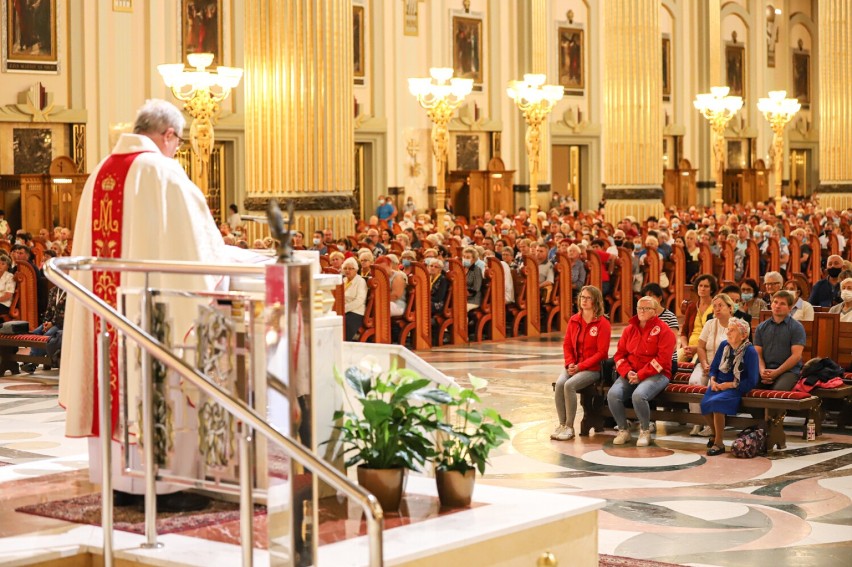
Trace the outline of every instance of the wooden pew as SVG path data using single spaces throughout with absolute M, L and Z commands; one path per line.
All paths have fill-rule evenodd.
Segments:
M 38 289 L 36 272 L 28 262 L 18 264 L 14 277 L 16 284 L 16 289 L 15 294 L 18 298 L 16 303 L 14 296 L 10 309 L 9 314 L 14 318 L 9 320 L 23 320 L 29 323 L 29 330 L 33 330 L 39 325 L 38 302 Z
M 780 249 L 779 242 L 772 238 L 770 238 L 767 244 L 766 254 L 768 258 L 767 267 L 767 272 L 772 271 L 778 272 L 780 269 Z
M 760 254 L 759 249 L 755 241 L 752 239 L 747 242 L 744 277 L 752 279 L 760 284 L 761 280 L 760 267 Z
M 686 276 L 686 254 L 683 246 L 679 245 L 674 245 L 672 252 L 672 258 L 673 268 L 670 280 L 669 295 L 666 301 L 665 307 L 674 313 L 680 315 L 679 311 L 681 304 L 685 298 Z
M 723 261 L 722 276 L 721 284 L 725 285 L 728 283 L 735 283 L 735 247 L 733 243 L 726 240 L 721 247 L 721 256 Z
M 808 266 L 808 272 L 806 275 L 812 286 L 822 278 L 822 264 L 821 260 L 822 252 L 817 234 L 811 235 L 810 244 L 812 252 Z
M 587 250 L 587 257 L 586 265 L 587 271 L 587 284 L 595 287 L 600 290 L 602 290 L 602 270 L 604 269 L 602 265 L 601 260 L 597 253 L 591 250 Z
M 662 262 L 657 251 L 649 251 L 644 255 L 644 259 L 643 273 L 644 271 L 643 287 L 651 283 L 655 283 L 659 284 L 660 280 L 660 270 Z
M 565 253 L 557 252 L 554 265 L 554 285 L 550 300 L 546 306 L 543 316 L 544 323 L 543 327 L 548 332 L 567 330 L 567 324 L 572 312 L 572 300 L 573 294 L 571 274 L 571 262 Z
M 610 311 L 613 322 L 618 323 L 627 323 L 634 314 L 633 308 L 632 265 L 632 255 L 630 251 L 624 248 L 618 248 L 618 261 L 619 268 L 617 280 L 611 280 L 613 285 L 613 302 Z
M 482 299 L 479 307 L 475 308 L 468 312 L 468 325 L 474 325 L 475 340 L 480 343 L 483 339 L 485 325 L 490 321 L 491 315 L 491 307 L 493 303 L 493 290 L 492 286 L 493 280 L 493 271 L 487 268 L 483 271 L 483 278 L 481 290 Z
M 507 312 L 513 317 L 513 336 L 520 336 L 521 323 L 525 321 L 525 335 L 535 337 L 540 336 L 540 295 L 538 283 L 538 268 L 536 263 L 532 258 L 527 256 L 524 260 L 524 264 L 521 273 L 513 274 L 516 303 L 507 306 Z
M 392 318 L 392 325 L 399 330 L 399 344 L 405 346 L 410 335 L 412 336 L 411 345 L 412 350 L 430 350 L 432 345 L 431 332 L 431 298 L 430 279 L 425 264 L 418 262 L 412 262 L 411 271 L 408 278 L 408 299 L 405 312 L 400 316 Z
M 490 337 L 492 341 L 498 342 L 506 340 L 506 330 L 505 273 L 503 264 L 497 257 L 488 257 L 487 262 L 488 268 L 491 272 L 491 301 L 489 319 L 480 324 L 483 326 L 490 323 Z M 478 326 L 476 331 L 478 340 L 482 340 L 483 331 Z
M 706 243 L 700 242 L 698 246 L 700 250 L 700 261 L 701 263 L 700 274 L 711 274 L 715 276 L 714 269 L 714 263 L 713 265 L 714 257 L 709 247 Z
M 791 236 L 789 239 L 789 248 L 790 258 L 788 264 L 788 268 L 787 272 L 789 276 L 794 274 L 801 273 L 801 242 L 799 238 L 795 236 Z
M 465 272 L 461 262 L 454 257 L 447 260 L 449 268 L 445 274 L 449 283 L 449 289 L 443 315 L 436 318 L 439 324 L 438 345 L 443 344 L 444 333 L 451 331 L 450 343 L 454 345 L 463 345 L 468 343 L 468 323 L 466 305 L 467 293 Z
M 374 265 L 370 267 L 371 277 L 367 280 L 368 292 L 364 321 L 359 332 L 359 342 L 371 342 L 391 345 L 390 289 L 388 269 L 381 265 Z

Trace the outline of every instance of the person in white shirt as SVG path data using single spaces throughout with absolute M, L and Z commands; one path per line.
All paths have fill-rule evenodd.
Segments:
M 240 215 L 236 204 L 230 204 L 229 209 L 230 213 L 227 221 L 228 225 L 232 232 L 236 232 L 240 228 L 242 224 L 242 220 Z
M 802 321 L 814 321 L 814 308 L 809 302 L 803 299 L 800 285 L 794 280 L 789 280 L 784 284 L 784 288 L 792 293 L 796 299 L 796 302 L 791 310 L 791 315 L 795 320 Z
M 840 286 L 842 302 L 829 308 L 829 313 L 839 314 L 841 322 L 848 322 L 852 321 L 852 278 L 847 278 L 842 281 Z

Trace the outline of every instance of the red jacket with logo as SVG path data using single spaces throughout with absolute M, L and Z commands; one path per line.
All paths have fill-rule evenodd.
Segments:
M 593 370 L 599 370 L 600 362 L 607 358 L 611 337 L 611 325 L 605 317 L 598 317 L 586 324 L 581 314 L 577 313 L 570 318 L 563 344 L 564 358 L 566 367 L 572 364 L 578 364 L 578 371 Z
M 621 377 L 626 377 L 629 371 L 636 371 L 639 381 L 657 374 L 662 374 L 671 380 L 672 356 L 675 348 L 676 338 L 672 330 L 656 316 L 647 321 L 644 328 L 640 328 L 638 316 L 632 317 L 619 340 L 614 358 L 617 372 Z

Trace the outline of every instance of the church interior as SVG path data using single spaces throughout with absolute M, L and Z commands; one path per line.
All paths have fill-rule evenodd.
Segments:
M 712 457 L 689 374 L 703 361 L 674 365 L 670 384 L 652 413 L 650 446 L 616 443 L 603 384 L 582 391 L 570 439 L 555 439 L 554 387 L 566 367 L 563 340 L 586 287 L 598 288 L 613 333 L 604 348 L 612 358 L 622 336 L 639 316 L 646 283 L 661 289 L 660 301 L 686 329 L 690 304 L 706 306 L 695 275 L 708 273 L 744 307 L 780 272 L 794 299 L 814 302 L 801 359 L 828 357 L 852 369 L 852 300 L 843 299 L 831 259 L 852 264 L 852 115 L 852 4 L 844 0 L 314 0 L 2 0 L 0 79 L 0 272 L 15 268 L 17 287 L 0 321 L 26 321 L 25 330 L 0 331 L 0 565 L 86 567 L 97 565 L 335 565 L 631 566 L 848 565 L 852 550 L 852 374 L 836 389 L 747 402 L 723 431 L 727 453 Z M 151 491 L 156 477 L 212 498 L 203 511 L 156 510 L 154 495 L 133 506 L 102 506 L 112 489 L 92 480 L 94 438 L 66 437 L 66 410 L 59 402 L 60 356 L 27 331 L 44 328 L 48 286 L 66 290 L 68 270 L 87 269 L 71 252 L 77 216 L 87 183 L 148 99 L 163 99 L 180 108 L 187 122 L 175 158 L 202 195 L 225 243 L 285 262 L 215 271 L 232 277 L 230 291 L 192 295 L 200 316 L 193 333 L 155 336 L 170 348 L 149 358 L 120 324 L 121 367 L 161 368 L 181 383 L 169 392 L 192 410 L 203 456 L 128 441 L 161 435 L 148 420 L 149 394 L 122 393 L 120 457 L 137 453 L 145 464 L 131 473 Z M 452 392 L 468 387 L 511 426 L 476 476 L 474 495 L 460 509 L 442 505 L 436 491 L 437 461 L 402 472 L 403 499 L 396 509 L 371 508 L 358 471 L 342 464 L 340 418 L 354 387 L 346 368 L 377 374 L 398 369 Z M 168 310 L 186 299 L 180 292 L 157 290 L 150 322 L 119 301 L 122 320 L 135 329 L 169 332 Z M 740 422 L 766 428 L 768 450 L 751 459 L 733 457 Z M 369 295 L 350 332 L 347 262 L 352 259 Z M 279 202 L 291 230 L 284 245 L 267 210 Z M 433 257 L 450 283 L 435 308 Z M 170 473 L 182 459 L 201 462 L 192 481 Z M 749 319 L 753 330 L 775 315 L 769 299 Z M 407 273 L 401 311 L 394 311 L 396 270 Z M 836 288 L 830 304 L 816 305 L 813 295 L 826 280 Z M 471 293 L 469 274 L 480 263 L 483 293 Z M 147 290 L 127 289 L 122 302 L 149 301 Z

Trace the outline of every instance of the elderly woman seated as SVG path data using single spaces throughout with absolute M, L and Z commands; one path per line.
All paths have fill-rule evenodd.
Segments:
M 467 311 L 470 311 L 480 306 L 482 299 L 483 272 L 477 264 L 479 259 L 479 255 L 475 247 L 469 246 L 463 249 L 463 258 L 462 263 L 464 267 L 466 277 L 467 299 L 466 303 Z
M 338 272 L 340 272 L 341 267 L 345 259 L 344 253 L 336 250 L 329 254 L 329 267 L 332 268 Z
M 389 263 L 390 273 L 389 272 L 390 295 L 390 312 L 391 316 L 401 316 L 405 311 L 407 300 L 407 286 L 408 280 L 407 276 L 401 269 L 401 265 L 398 257 L 394 254 L 389 254 L 385 257 Z
M 726 415 L 737 413 L 742 396 L 757 386 L 759 375 L 759 358 L 756 350 L 748 339 L 750 327 L 743 319 L 731 318 L 726 332 L 727 340 L 722 342 L 717 350 L 709 372 L 710 378 L 708 388 L 701 402 L 701 411 L 714 433 L 714 437 L 708 443 L 707 455 L 714 456 L 725 452 L 723 441 Z
M 839 314 L 841 322 L 847 322 L 852 321 L 852 278 L 846 278 L 840 282 L 840 289 L 841 303 L 833 306 L 829 309 L 829 313 Z
M 362 249 L 358 255 L 358 262 L 360 265 L 360 274 L 363 278 L 367 278 L 371 277 L 370 268 L 374 261 L 374 257 L 372 252 L 368 249 Z
M 358 274 L 359 269 L 357 262 L 354 258 L 348 258 L 343 262 L 341 267 L 344 278 L 345 319 L 345 340 L 354 341 L 363 322 L 366 305 L 368 289 L 365 279 Z

